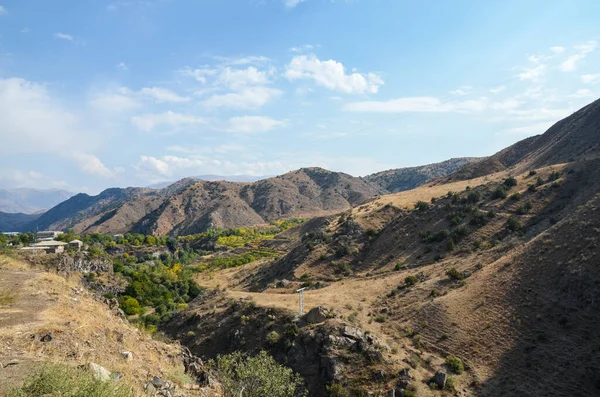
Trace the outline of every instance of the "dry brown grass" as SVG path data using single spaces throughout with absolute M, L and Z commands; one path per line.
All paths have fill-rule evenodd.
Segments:
M 7 291 L 0 291 L 0 307 L 2 306 L 6 306 L 11 304 L 15 302 L 16 296 L 13 292 Z
M 99 364 L 112 371 L 121 371 L 125 380 L 141 393 L 145 382 L 155 376 L 166 379 L 177 374 L 175 381 L 186 380 L 182 376 L 183 366 L 177 357 L 180 353 L 179 345 L 160 342 L 112 314 L 104 304 L 94 299 L 91 294 L 82 288 L 78 278 L 74 277 L 67 279 L 59 275 L 43 272 L 12 270 L 4 268 L 0 271 L 0 287 L 4 281 L 9 282 L 17 288 L 20 299 L 6 311 L 0 310 L 0 361 L 6 360 L 10 357 L 17 357 L 21 360 L 60 362 L 79 365 L 94 362 Z M 55 338 L 50 342 L 40 342 L 39 337 L 51 332 Z M 121 356 L 123 351 L 133 352 L 133 360 L 127 361 Z M 24 263 L 17 266 L 17 268 L 27 267 Z M 0 260 L 7 260 L 3 256 Z

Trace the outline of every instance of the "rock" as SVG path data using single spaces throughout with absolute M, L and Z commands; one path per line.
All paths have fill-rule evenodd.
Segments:
M 291 282 L 289 280 L 285 279 L 281 280 L 276 283 L 276 287 L 279 288 L 286 288 L 290 286 Z
M 198 384 L 202 387 L 213 387 L 216 383 L 212 376 L 206 371 L 202 371 L 197 378 L 197 380 Z
M 145 388 L 146 394 L 150 395 L 151 396 L 155 395 L 157 390 L 156 389 L 151 383 L 146 383 Z
M 447 374 L 444 372 L 440 370 L 439 369 L 431 380 L 431 382 L 435 383 L 440 389 L 444 389 L 446 385 L 447 379 Z
M 90 371 L 95 379 L 98 380 L 106 382 L 111 380 L 111 372 L 109 371 L 105 368 L 97 364 L 92 362 L 89 366 Z
M 388 391 L 387 396 L 390 397 L 395 397 L 397 396 L 397 392 L 396 389 L 392 389 Z M 402 394 L 398 394 L 398 396 L 402 396 Z
M 111 379 L 115 382 L 119 382 L 122 376 L 122 373 L 120 371 L 116 371 L 111 374 Z
M 154 376 L 152 380 L 152 385 L 159 389 L 163 387 L 164 386 L 164 382 L 159 378 L 156 376 Z
M 346 326 L 341 329 L 341 334 L 346 337 L 350 338 L 356 341 L 361 341 L 364 337 L 364 332 L 358 328 Z
M 382 381 L 385 380 L 386 376 L 384 371 L 382 370 L 377 370 L 373 375 L 374 379 L 378 381 Z
M 48 333 L 40 338 L 41 341 L 44 342 L 49 342 L 53 340 L 54 338 L 53 334 L 52 333 Z
M 315 324 L 320 323 L 326 320 L 328 316 L 328 310 L 322 306 L 318 306 L 310 310 L 304 317 L 305 321 L 310 324 Z
M 354 340 L 347 337 L 331 335 L 327 335 L 325 338 L 325 344 L 332 346 L 341 347 L 349 349 L 353 347 L 356 343 Z
M 412 374 L 410 368 L 407 367 L 399 371 L 398 376 L 403 379 L 412 379 Z
M 123 358 L 128 361 L 134 360 L 133 359 L 133 353 L 132 353 L 128 351 L 125 351 L 121 353 Z

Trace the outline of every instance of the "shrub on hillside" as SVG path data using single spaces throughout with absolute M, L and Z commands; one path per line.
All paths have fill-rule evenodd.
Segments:
M 326 391 L 325 393 L 326 397 L 350 397 L 350 394 L 341 384 L 337 383 L 333 383 L 333 384 L 326 386 Z
M 407 276 L 404 281 L 404 285 L 408 287 L 410 287 L 414 285 L 419 282 L 419 278 L 417 276 L 411 275 L 412 276 Z
M 521 223 L 520 222 L 516 217 L 512 216 L 508 219 L 506 226 L 508 230 L 513 231 L 519 231 L 522 227 Z
M 482 196 L 480 192 L 478 191 L 472 191 L 468 194 L 467 198 L 468 202 L 473 204 L 478 202 L 481 200 Z
M 209 364 L 215 372 L 218 379 L 221 383 L 224 395 L 228 397 L 236 397 L 242 395 L 246 397 L 292 397 L 307 396 L 307 392 L 304 390 L 302 378 L 287 367 L 280 365 L 268 354 L 264 351 L 253 357 L 245 356 L 240 351 L 225 355 L 219 355 L 215 360 L 211 360 Z
M 528 187 L 527 191 L 530 192 L 535 192 L 537 189 L 535 184 L 529 184 Z
M 422 211 L 427 209 L 429 208 L 429 204 L 427 202 L 423 201 L 418 201 L 415 205 L 415 209 Z
M 461 359 L 457 357 L 450 355 L 446 357 L 445 362 L 449 369 L 453 372 L 457 374 L 462 374 L 464 371 L 464 365 Z
M 506 186 L 510 188 L 511 187 L 513 187 L 517 185 L 517 179 L 511 176 L 511 177 L 506 178 L 503 183 Z
M 128 315 L 135 315 L 141 313 L 141 309 L 140 304 L 138 300 L 130 296 L 124 295 L 119 300 L 119 307 Z
M 521 193 L 517 192 L 515 193 L 510 196 L 510 200 L 515 201 L 516 201 L 520 200 L 521 196 Z
M 465 275 L 457 270 L 456 268 L 452 268 L 446 271 L 446 275 L 453 280 L 460 281 L 458 280 L 463 280 L 465 277 Z
M 492 194 L 492 199 L 504 199 L 507 197 L 506 188 L 503 186 L 498 186 L 494 192 Z
M 7 397 L 28 397 L 51 396 L 76 397 L 134 397 L 136 394 L 129 386 L 122 381 L 118 383 L 112 382 L 105 382 L 95 379 L 87 369 L 80 369 L 66 365 L 52 364 L 48 364 L 35 371 L 25 382 L 22 386 L 9 392 Z
M 560 173 L 556 171 L 555 171 L 551 173 L 548 178 L 548 182 L 552 182 L 558 180 L 560 177 Z

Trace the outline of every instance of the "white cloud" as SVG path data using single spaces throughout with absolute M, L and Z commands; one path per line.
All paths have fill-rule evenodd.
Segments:
M 61 33 L 55 33 L 54 36 L 55 38 L 68 41 L 74 41 L 74 37 L 72 35 Z
M 135 167 L 137 169 L 141 171 L 148 171 L 152 174 L 158 174 L 162 176 L 169 176 L 170 173 L 169 166 L 166 162 L 157 158 L 148 156 L 141 156 L 140 161 Z
M 164 126 L 177 129 L 185 127 L 195 126 L 205 124 L 207 123 L 205 119 L 194 115 L 177 113 L 170 111 L 164 113 L 154 114 L 146 114 L 132 117 L 131 122 L 136 128 L 142 131 L 149 132 L 160 126 Z
M 517 75 L 521 80 L 536 80 L 544 74 L 546 70 L 546 65 L 542 64 L 538 64 L 537 66 L 523 69 L 525 70 Z
M 415 112 L 455 112 L 464 113 L 479 112 L 485 109 L 487 105 L 487 101 L 483 99 L 477 100 L 456 101 L 444 103 L 440 99 L 433 97 L 407 97 L 386 101 L 367 101 L 350 103 L 345 105 L 343 109 L 347 111 L 358 112 L 392 113 Z
M 251 66 L 246 69 L 232 69 L 231 67 L 227 67 L 222 70 L 216 82 L 217 84 L 221 84 L 235 90 L 248 85 L 264 85 L 269 83 L 267 72 L 259 71 L 256 67 Z
M 292 52 L 300 53 L 302 52 L 306 52 L 311 50 L 314 48 L 313 45 L 307 44 L 302 45 L 297 47 L 293 47 L 289 50 Z
M 296 7 L 299 3 L 306 1 L 307 0 L 283 0 L 284 5 L 287 7 L 292 8 Z
M 214 95 L 206 100 L 202 102 L 204 106 L 212 108 L 217 108 L 221 107 L 235 109 L 255 109 L 261 107 L 271 100 L 280 97 L 283 91 L 277 89 L 257 86 L 258 87 L 247 87 L 242 89 L 238 92 Z
M 500 87 L 496 87 L 489 90 L 492 94 L 497 94 L 505 90 L 506 88 L 506 86 L 498 86 Z
M 172 103 L 189 102 L 190 98 L 180 96 L 172 91 L 164 88 L 156 87 L 147 87 L 140 90 L 140 94 L 144 96 L 150 97 L 156 100 L 157 102 L 162 103 L 167 102 Z
M 574 98 L 584 98 L 593 97 L 594 95 L 592 91 L 588 89 L 578 89 L 576 92 L 570 95 L 569 96 L 569 97 Z
M 249 116 L 244 116 L 230 118 L 226 130 L 230 132 L 243 133 L 262 132 L 266 132 L 278 127 L 283 127 L 287 124 L 285 121 L 277 120 L 268 117 L 258 116 Z
M 94 137 L 91 133 L 80 128 L 78 118 L 58 105 L 44 85 L 17 78 L 0 79 L 0 120 L 2 120 L 2 133 L 5 138 L 0 146 L 0 153 L 14 154 L 25 153 L 47 153 L 66 158 L 78 164 L 82 171 L 96 176 L 107 177 L 111 176 L 112 172 L 106 168 L 98 158 L 89 153 Z
M 207 82 L 207 77 L 215 75 L 219 73 L 219 70 L 215 68 L 206 67 L 193 69 L 188 67 L 183 69 L 178 72 L 184 76 L 191 77 L 204 84 Z
M 0 6 L 0 15 L 8 14 L 7 13 L 7 12 L 5 8 L 1 5 Z
M 472 89 L 472 87 L 470 86 L 462 86 L 450 92 L 452 94 L 458 96 L 463 96 L 468 94 Z
M 141 105 L 138 100 L 133 97 L 134 93 L 126 87 L 121 87 L 117 89 L 96 94 L 90 101 L 90 105 L 94 108 L 101 111 L 109 113 L 118 113 L 127 112 L 141 108 Z
M 79 152 L 73 152 L 70 156 L 80 167 L 85 173 L 96 176 L 104 178 L 110 178 L 114 176 L 114 173 L 110 170 L 95 156 L 87 153 Z
M 117 69 L 123 71 L 128 71 L 129 69 L 129 67 L 123 62 L 121 62 L 116 65 L 116 67 Z
M 581 78 L 583 83 L 590 84 L 600 83 L 600 74 L 585 74 L 581 76 Z
M 539 107 L 541 108 L 519 109 L 513 109 L 508 111 L 508 117 L 514 120 L 552 120 L 556 121 L 565 117 L 572 113 L 574 109 L 568 108 L 551 108 Z
M 554 46 L 549 49 L 555 54 L 559 54 L 564 52 L 565 50 L 565 48 L 561 46 Z
M 285 75 L 289 80 L 312 79 L 318 84 L 328 89 L 346 93 L 376 93 L 380 87 L 385 82 L 376 74 L 372 73 L 362 74 L 355 72 L 350 74 L 346 74 L 346 70 L 342 63 L 333 60 L 321 61 L 314 54 L 295 56 L 287 66 Z
M 578 62 L 584 59 L 587 55 L 595 50 L 597 46 L 597 41 L 589 41 L 588 43 L 574 47 L 579 51 L 576 54 L 572 55 L 565 60 L 559 67 L 561 71 L 566 72 L 570 72 L 576 70 Z

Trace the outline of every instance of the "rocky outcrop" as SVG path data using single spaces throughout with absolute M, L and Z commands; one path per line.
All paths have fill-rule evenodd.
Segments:
M 71 256 L 63 256 L 57 257 L 56 270 L 59 272 L 69 274 L 73 272 L 89 273 L 94 272 L 112 273 L 113 271 L 112 263 L 109 259 L 103 258 L 90 258 L 84 253 Z

